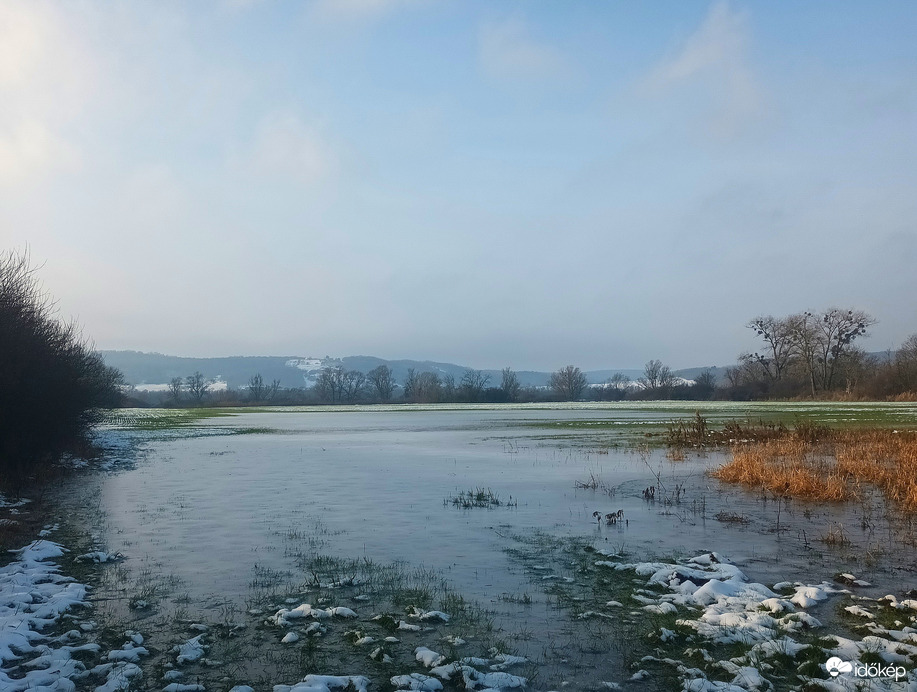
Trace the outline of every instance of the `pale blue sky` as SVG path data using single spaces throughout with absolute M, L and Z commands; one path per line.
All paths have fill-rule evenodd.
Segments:
M 755 315 L 840 306 L 866 309 L 879 319 L 866 348 L 889 349 L 917 330 L 917 4 L 834 2 L 470 2 L 466 0 L 360 0 L 95 3 L 0 0 L 0 231 L 3 247 L 29 247 L 64 315 L 77 317 L 100 348 L 127 348 L 196 356 L 236 354 L 369 355 L 447 360 L 481 368 L 636 367 L 656 357 L 676 367 L 728 363 L 755 343 L 742 325 Z

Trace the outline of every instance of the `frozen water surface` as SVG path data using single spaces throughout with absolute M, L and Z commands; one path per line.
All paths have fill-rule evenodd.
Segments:
M 872 585 L 857 592 L 875 597 L 900 590 L 901 580 L 914 584 L 913 538 L 868 505 L 812 506 L 797 502 L 784 503 L 708 479 L 704 472 L 724 460 L 719 452 L 672 463 L 662 450 L 599 447 L 594 428 L 601 427 L 605 442 L 615 442 L 614 425 L 655 424 L 689 412 L 687 408 L 487 409 L 469 407 L 449 410 L 384 409 L 241 412 L 229 417 L 202 420 L 200 436 L 192 425 L 177 435 L 126 433 L 144 437 L 135 465 L 96 476 L 68 500 L 75 508 L 96 497 L 104 516 L 101 545 L 126 554 L 125 570 L 146 564 L 181 581 L 192 612 L 217 596 L 243 605 L 249 597 L 256 566 L 290 573 L 302 583 L 294 555 L 300 552 L 421 565 L 440 570 L 459 593 L 495 609 L 504 629 L 525 628 L 532 634 L 518 643 L 523 655 L 544 650 L 563 629 L 546 584 L 574 580 L 569 570 L 545 551 L 541 562 L 538 536 L 584 539 L 607 554 L 625 550 L 629 561 L 692 556 L 711 550 L 726 556 L 753 581 L 771 585 L 784 580 L 819 584 L 840 572 L 852 572 Z M 497 507 L 463 509 L 446 500 L 459 492 L 489 488 L 502 503 Z M 853 544 L 836 549 L 818 540 L 839 526 Z M 622 510 L 624 518 L 611 526 L 592 517 Z M 249 428 L 274 432 L 220 435 L 221 430 Z M 655 502 L 644 499 L 642 489 L 661 483 Z M 534 604 L 522 607 L 508 598 L 528 593 Z M 598 489 L 576 488 L 591 477 L 601 481 Z M 836 419 L 857 414 L 855 407 L 835 413 Z M 679 489 L 677 504 L 660 501 Z M 892 412 L 913 421 L 913 409 Z

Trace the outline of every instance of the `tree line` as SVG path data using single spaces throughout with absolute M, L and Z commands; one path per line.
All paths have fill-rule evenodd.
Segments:
M 760 351 L 740 353 L 737 365 L 726 370 L 727 383 L 724 388 L 733 398 L 750 399 L 777 398 L 799 398 L 912 399 L 917 397 L 917 334 L 910 335 L 896 350 L 872 355 L 859 346 L 876 320 L 863 310 L 832 308 L 819 313 L 805 311 L 781 317 L 769 315 L 756 317 L 745 325 L 759 338 Z
M 657 358 L 646 362 L 642 375 L 633 381 L 621 372 L 600 383 L 589 383 L 583 370 L 571 364 L 552 373 L 547 387 L 523 386 L 513 368 L 503 368 L 499 383 L 480 370 L 468 369 L 458 380 L 451 374 L 410 369 L 400 383 L 386 364 L 365 373 L 335 365 L 321 369 L 312 388 L 282 388 L 277 379 L 267 386 L 259 374 L 253 375 L 246 390 L 210 392 L 210 383 L 199 372 L 170 382 L 169 405 L 201 405 L 206 401 L 218 405 L 270 404 L 285 405 L 383 403 L 501 403 L 557 401 L 688 400 L 743 400 L 803 398 L 917 398 L 917 334 L 911 336 L 895 351 L 877 356 L 868 354 L 858 346 L 876 320 L 862 310 L 833 308 L 817 313 L 806 311 L 782 317 L 758 316 L 746 324 L 760 342 L 758 351 L 740 353 L 737 365 L 720 370 L 706 369 L 689 381 L 677 376 L 670 367 Z M 146 395 L 149 402 L 156 403 L 156 395 Z
M 547 386 L 523 386 L 513 368 L 507 367 L 500 372 L 500 382 L 492 382 L 491 374 L 468 368 L 458 380 L 454 375 L 410 369 L 400 383 L 389 366 L 381 365 L 366 373 L 331 365 L 320 371 L 313 386 L 301 388 L 282 388 L 278 380 L 266 387 L 260 374 L 252 375 L 247 388 L 212 390 L 213 382 L 197 372 L 184 378 L 173 378 L 166 393 L 152 392 L 134 392 L 132 402 L 143 399 L 146 404 L 179 406 L 211 404 L 221 406 L 266 404 L 275 405 L 353 404 L 364 403 L 502 403 L 669 398 L 707 398 L 716 377 L 706 374 L 693 383 L 681 382 L 662 361 L 654 360 L 646 364 L 644 376 L 634 381 L 619 372 L 602 384 L 590 384 L 585 373 L 578 366 L 568 365 L 552 373 Z

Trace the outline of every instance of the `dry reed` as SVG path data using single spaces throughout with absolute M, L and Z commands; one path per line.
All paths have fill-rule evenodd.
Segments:
M 890 501 L 905 512 L 917 512 L 917 433 L 910 431 L 901 432 L 885 429 L 832 430 L 830 434 L 811 435 L 809 431 L 788 431 L 782 437 L 732 448 L 732 460 L 711 474 L 722 481 L 741 484 L 763 489 L 778 495 L 821 501 L 839 501 L 864 498 L 870 488 L 876 488 Z

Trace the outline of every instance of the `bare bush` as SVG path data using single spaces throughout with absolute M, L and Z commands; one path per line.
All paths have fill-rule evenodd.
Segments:
M 40 286 L 27 253 L 8 252 L 0 257 L 0 481 L 16 491 L 66 453 L 80 451 L 87 442 L 90 430 L 100 419 L 102 408 L 117 405 L 120 400 L 121 373 L 105 365 L 101 357 L 83 336 L 75 322 L 63 322 L 56 318 L 54 304 Z

